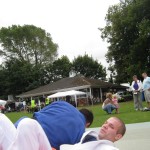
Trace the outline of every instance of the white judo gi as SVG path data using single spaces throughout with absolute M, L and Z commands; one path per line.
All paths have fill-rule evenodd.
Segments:
M 88 131 L 84 133 L 79 143 L 75 144 L 76 145 L 71 145 L 67 144 L 61 145 L 60 150 L 120 150 L 115 147 L 113 142 L 106 140 L 99 140 L 98 135 L 96 132 L 92 131 Z M 97 139 L 96 141 L 92 141 L 84 143 L 82 143 L 84 139 L 85 139 L 87 135 L 91 135 Z
M 21 121 L 16 129 L 13 124 L 5 115 L 0 113 L 0 150 L 52 150 L 51 146 L 46 135 L 44 131 L 40 125 L 37 121 L 32 119 L 26 118 Z M 99 140 L 98 135 L 96 132 L 93 131 L 89 131 L 84 133 L 79 143 L 78 143 L 74 145 L 69 145 L 67 144 L 61 145 L 60 150 L 118 150 L 111 141 L 105 140 Z M 83 141 L 86 137 L 88 135 L 93 135 L 91 136 L 95 137 L 96 141 L 94 141 L 83 143 Z
M 0 150 L 7 150 L 10 145 L 15 138 L 17 132 L 15 126 L 13 124 L 4 114 L 0 113 Z
M 42 128 L 37 121 L 27 118 L 23 119 L 19 124 L 17 129 L 15 128 L 13 124 L 4 114 L 0 114 L 0 150 L 50 150 L 52 149 L 45 133 Z

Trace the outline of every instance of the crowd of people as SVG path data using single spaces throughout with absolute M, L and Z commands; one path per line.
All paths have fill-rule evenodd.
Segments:
M 32 113 L 38 111 L 51 103 L 50 99 L 46 98 L 42 98 L 42 100 L 41 100 L 37 98 L 31 100 L 27 99 L 25 101 L 25 99 L 21 101 L 21 100 L 12 101 L 6 102 L 6 104 L 2 106 L 1 104 L 0 107 L 0 111 L 3 113 L 10 112 L 14 112 L 14 111 L 18 112 L 23 111 L 31 112 Z
M 134 103 L 134 107 L 136 111 L 140 110 L 141 111 L 150 111 L 150 76 L 149 78 L 146 72 L 145 72 L 141 74 L 143 75 L 142 76 L 144 80 L 143 81 L 142 83 L 135 74 L 133 77 L 133 81 L 131 87 L 132 87 L 133 95 Z M 147 103 L 147 107 L 143 108 L 142 101 L 142 95 L 144 96 L 145 100 Z
M 4 114 L 0 113 L 0 150 L 101 150 L 116 150 L 118 149 L 114 146 L 114 142 L 120 140 L 124 135 L 126 131 L 125 125 L 123 121 L 117 117 L 111 117 L 103 124 L 98 133 L 91 131 L 86 131 L 86 128 L 90 127 L 93 121 L 94 116 L 92 112 L 87 109 L 83 109 L 79 110 L 72 105 L 67 102 L 63 101 L 56 101 L 46 106 L 42 109 L 38 111 L 33 113 L 32 119 L 27 117 L 21 117 L 14 125 Z M 143 110 L 142 101 L 141 99 L 143 91 L 145 98 L 148 105 L 147 110 L 150 110 L 150 76 L 149 78 L 145 72 L 142 75 L 144 79 L 142 83 L 135 74 L 133 77 L 133 81 L 131 86 L 133 92 L 134 104 L 135 110 Z M 110 115 L 114 109 L 118 115 L 120 107 L 118 103 L 117 96 L 107 92 L 105 101 L 103 102 L 102 109 Z
M 54 150 L 52 149 L 61 150 L 85 150 L 83 149 L 90 150 L 96 150 L 100 149 L 113 150 L 117 150 L 113 143 L 118 140 L 122 138 L 125 133 L 126 129 L 124 122 L 118 118 L 114 117 L 109 118 L 101 127 L 99 133 L 92 131 L 87 131 L 86 133 L 86 128 L 92 124 L 94 116 L 92 112 L 87 109 L 83 109 L 79 110 L 67 102 L 63 101 L 56 101 L 37 112 L 34 112 L 32 119 L 26 117 L 20 118 L 14 125 L 4 114 L 0 114 L 0 150 Z
M 135 75 L 133 76 L 133 80 L 131 85 L 131 89 L 133 94 L 134 105 L 134 109 L 137 111 L 150 111 L 150 76 L 149 78 L 146 72 L 145 72 L 141 74 L 143 75 L 142 76 L 144 80 L 143 81 L 143 82 L 138 79 L 137 75 Z M 106 98 L 102 105 L 102 109 L 108 113 L 109 114 L 111 114 L 113 110 L 117 110 L 116 111 L 115 113 L 119 113 L 119 106 L 117 98 L 117 96 L 115 93 L 114 95 L 111 93 L 107 93 L 106 96 Z M 142 97 L 144 97 L 144 98 L 147 103 L 147 107 L 143 108 L 142 101 Z

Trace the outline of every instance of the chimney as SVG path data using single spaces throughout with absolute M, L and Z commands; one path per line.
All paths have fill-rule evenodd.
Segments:
M 75 77 L 77 75 L 75 71 L 73 70 L 72 69 L 69 73 L 69 77 Z

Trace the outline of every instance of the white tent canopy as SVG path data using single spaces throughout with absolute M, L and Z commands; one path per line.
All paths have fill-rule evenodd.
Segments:
M 5 104 L 8 102 L 4 100 L 0 100 L 0 105 L 5 106 Z
M 47 97 L 50 98 L 55 98 L 64 97 L 65 95 L 65 93 L 63 92 L 58 92 L 54 94 L 53 94 Z
M 47 97 L 50 98 L 56 98 L 70 96 L 74 96 L 75 97 L 76 107 L 77 105 L 77 96 L 80 95 L 86 95 L 86 93 L 81 91 L 80 91 L 70 90 L 72 91 L 58 92 Z
M 80 95 L 86 95 L 86 93 L 84 92 L 72 90 L 71 91 L 59 92 L 56 93 L 49 96 L 47 97 L 49 98 L 53 98 L 64 97 L 70 95 L 68 96 L 72 96 L 77 95 L 75 96 Z

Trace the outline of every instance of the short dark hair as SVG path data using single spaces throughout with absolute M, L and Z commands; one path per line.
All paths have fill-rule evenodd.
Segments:
M 147 72 L 143 72 L 142 74 L 146 74 L 147 76 Z
M 117 117 L 112 117 L 119 121 L 120 125 L 120 126 L 117 133 L 122 135 L 123 137 L 126 131 L 126 127 L 125 124 L 121 119 Z
M 133 75 L 133 78 L 137 78 L 137 75 Z
M 86 120 L 86 123 L 90 123 L 89 126 L 92 124 L 94 117 L 92 111 L 91 111 L 87 109 L 84 108 L 79 110 L 84 116 Z

